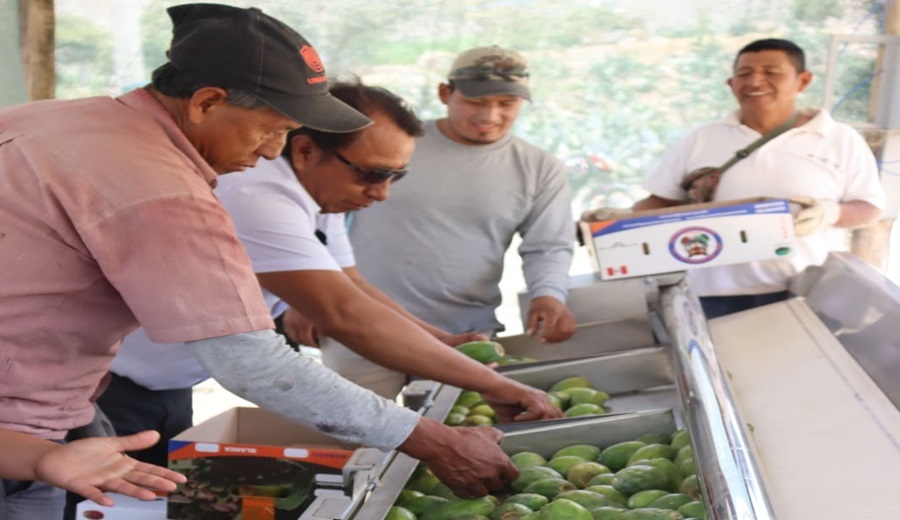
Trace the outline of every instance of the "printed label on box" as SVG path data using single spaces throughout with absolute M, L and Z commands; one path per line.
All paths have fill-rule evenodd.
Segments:
M 637 213 L 632 217 L 598 222 L 581 222 L 582 228 L 591 238 L 588 245 L 593 257 L 596 270 L 604 280 L 679 271 L 715 265 L 724 265 L 787 256 L 793 252 L 793 225 L 789 202 L 781 199 L 766 199 L 750 203 L 689 209 L 685 211 L 648 215 Z

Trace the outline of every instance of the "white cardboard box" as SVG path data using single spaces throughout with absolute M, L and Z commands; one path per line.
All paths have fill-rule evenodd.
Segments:
M 107 493 L 115 502 L 115 506 L 109 507 L 101 506 L 89 500 L 84 500 L 76 506 L 76 520 L 166 520 L 166 500 L 163 496 L 151 501 L 145 501 L 114 493 Z
M 591 255 L 595 270 L 602 280 L 607 280 L 672 272 L 711 266 L 725 265 L 788 256 L 793 252 L 794 236 L 791 204 L 785 199 L 757 198 L 715 203 L 686 205 L 654 210 L 632 212 L 613 220 L 580 223 L 582 234 Z

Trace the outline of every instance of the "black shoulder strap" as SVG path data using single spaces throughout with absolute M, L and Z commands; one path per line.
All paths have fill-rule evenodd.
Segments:
M 758 139 L 745 148 L 737 151 L 733 157 L 719 168 L 719 172 L 724 172 L 740 160 L 747 157 L 754 151 L 769 141 L 793 127 L 799 117 L 799 113 L 795 112 L 786 122 L 763 135 Z

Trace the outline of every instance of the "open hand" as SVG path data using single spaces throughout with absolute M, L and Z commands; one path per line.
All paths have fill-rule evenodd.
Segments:
M 159 441 L 159 433 L 149 430 L 127 436 L 117 437 L 100 437 L 77 440 L 60 446 L 44 455 L 37 463 L 35 470 L 40 480 L 73 492 L 104 506 L 111 506 L 115 503 L 104 491 L 114 492 L 144 500 L 151 500 L 156 496 L 153 491 L 173 491 L 178 483 L 184 483 L 187 479 L 177 472 L 161 467 L 137 461 L 122 452 L 147 448 Z

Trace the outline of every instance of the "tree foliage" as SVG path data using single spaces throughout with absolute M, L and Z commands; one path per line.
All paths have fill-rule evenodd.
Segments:
M 480 45 L 499 44 L 521 50 L 531 61 L 534 102 L 524 109 L 515 131 L 569 163 L 578 205 L 589 205 L 639 184 L 665 148 L 690 128 L 723 115 L 736 107 L 726 82 L 736 50 L 750 41 L 768 36 L 793 39 L 807 51 L 809 67 L 817 78 L 800 103 L 816 107 L 822 99 L 829 33 L 878 33 L 886 3 L 874 0 L 792 0 L 789 4 L 763 0 L 729 3 L 734 11 L 711 17 L 708 6 L 724 6 L 727 2 L 680 1 L 691 16 L 676 24 L 652 17 L 652 0 L 637 0 L 631 3 L 600 0 L 561 2 L 554 0 L 390 0 L 376 3 L 365 0 L 239 0 L 228 3 L 244 6 L 256 5 L 299 30 L 317 48 L 332 76 L 357 75 L 368 83 L 384 85 L 410 101 L 424 118 L 439 117 L 444 111 L 435 94 L 457 51 Z M 84 19 L 60 17 L 61 95 L 84 95 L 112 76 L 108 34 Z M 865 121 L 876 50 L 874 46 L 844 45 L 835 82 L 838 119 Z M 145 0 L 141 26 L 146 74 L 164 61 L 172 29 L 164 8 L 179 2 L 172 0 Z M 621 5 L 650 6 L 650 14 L 639 16 Z

